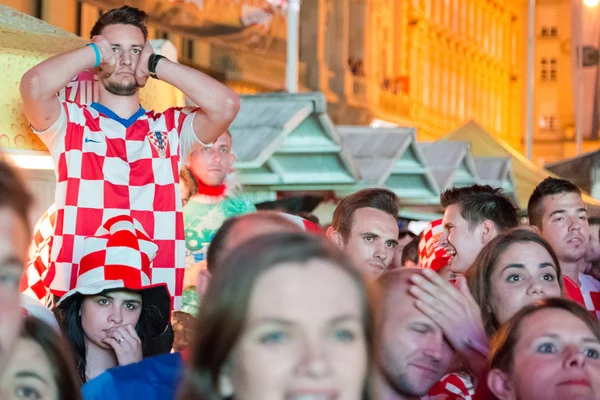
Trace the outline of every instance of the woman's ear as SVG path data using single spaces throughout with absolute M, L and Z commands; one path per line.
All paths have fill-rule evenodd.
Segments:
M 502 400 L 515 400 L 517 399 L 515 391 L 509 376 L 508 374 L 498 369 L 494 369 L 489 372 L 487 379 L 487 385 L 491 392 L 495 395 L 497 399 Z

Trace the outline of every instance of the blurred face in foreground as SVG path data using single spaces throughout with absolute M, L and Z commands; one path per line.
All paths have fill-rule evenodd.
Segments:
M 233 352 L 229 375 L 236 400 L 328 399 L 345 400 L 358 400 L 362 398 L 367 372 L 367 352 L 360 295 L 355 282 L 341 269 L 322 260 L 312 260 L 305 263 L 290 263 L 282 264 L 264 273 L 257 282 L 250 300 L 246 327 Z
M 0 373 L 6 364 L 6 359 L 18 336 L 21 325 L 20 293 L 19 286 L 27 251 L 29 235 L 24 221 L 20 218 L 9 208 L 4 207 L 0 209 Z

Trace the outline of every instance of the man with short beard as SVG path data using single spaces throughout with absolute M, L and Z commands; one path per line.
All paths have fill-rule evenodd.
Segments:
M 227 129 L 239 110 L 239 98 L 233 91 L 203 73 L 155 54 L 147 38 L 146 13 L 135 8 L 126 6 L 103 13 L 91 31 L 92 44 L 49 58 L 31 69 L 23 76 L 20 87 L 24 112 L 35 132 L 49 149 L 54 162 L 58 181 L 56 193 L 57 219 L 49 274 L 52 278 L 49 289 L 58 297 L 73 287 L 80 259 L 83 240 L 108 219 L 119 214 L 132 215 L 160 247 L 152 267 L 151 283 L 166 283 L 174 299 L 174 309 L 180 308 L 185 264 L 185 242 L 179 181 L 179 171 L 182 163 L 195 145 L 211 144 Z M 139 89 L 145 85 L 149 77 L 165 81 L 180 90 L 199 106 L 195 108 L 170 108 L 161 113 L 143 109 L 139 102 Z M 80 73 L 93 68 L 99 79 L 99 102 L 87 106 L 60 100 L 56 94 Z
M 428 394 L 430 390 L 447 373 L 454 356 L 454 352 L 445 337 L 442 329 L 432 320 L 415 307 L 415 299 L 409 292 L 412 276 L 420 274 L 421 270 L 414 268 L 403 268 L 385 273 L 376 281 L 382 299 L 376 324 L 379 341 L 377 352 L 377 366 L 375 374 L 375 398 L 383 400 L 402 400 L 417 399 Z

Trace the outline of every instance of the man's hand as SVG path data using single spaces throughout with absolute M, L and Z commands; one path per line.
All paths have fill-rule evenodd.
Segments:
M 471 360 L 474 351 L 486 358 L 489 352 L 489 340 L 485 332 L 479 307 L 471 295 L 464 277 L 460 275 L 456 281 L 457 287 L 446 281 L 435 272 L 429 269 L 423 269 L 423 275 L 416 274 L 411 277 L 412 285 L 409 292 L 417 298 L 416 304 L 417 308 L 439 325 L 443 331 L 446 337 L 454 348 Z M 470 364 L 475 365 L 478 361 Z
M 149 78 L 148 63 L 150 55 L 154 53 L 154 50 L 151 45 L 147 40 L 142 51 L 136 68 L 135 75 L 136 80 L 138 87 L 143 88 L 146 84 Z
M 111 43 L 106 39 L 103 36 L 97 35 L 92 38 L 92 42 L 96 44 L 101 54 L 101 62 L 98 68 L 98 74 L 104 78 L 108 77 L 115 71 L 117 59 L 113 51 Z
M 107 332 L 107 337 L 102 341 L 112 347 L 116 355 L 117 361 L 119 366 L 122 366 L 139 362 L 143 359 L 142 345 L 140 339 L 132 325 L 129 324 L 117 327 Z

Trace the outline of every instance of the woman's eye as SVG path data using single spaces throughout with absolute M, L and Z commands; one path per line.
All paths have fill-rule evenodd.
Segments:
M 517 282 L 522 280 L 522 278 L 518 275 L 513 275 L 515 274 L 507 276 L 507 281 L 510 282 Z
M 545 343 L 538 346 L 537 351 L 537 352 L 547 354 L 551 354 L 556 352 L 556 348 L 553 344 L 549 343 Z
M 133 49 L 132 52 L 134 54 L 139 54 L 142 52 L 138 49 Z
M 42 398 L 40 392 L 36 389 L 32 387 L 26 386 L 20 386 L 16 388 L 15 393 L 17 399 L 22 400 L 37 400 Z
M 286 336 L 284 332 L 280 331 L 273 331 L 275 332 L 270 332 L 265 334 L 260 337 L 260 342 L 264 344 L 277 344 L 283 342 Z
M 348 329 L 339 329 L 335 331 L 335 339 L 341 342 L 346 342 L 353 341 L 356 337 L 355 333 Z
M 115 53 L 119 52 L 119 48 L 115 47 L 112 48 L 112 49 L 114 53 Z
M 554 281 L 555 279 L 554 275 L 552 274 L 546 274 L 543 276 L 543 280 L 548 281 Z
M 129 311 L 133 311 L 137 309 L 137 305 L 133 303 L 126 303 L 125 305 L 126 309 L 131 310 Z
M 102 305 L 106 305 L 110 303 L 109 302 L 108 299 L 102 298 L 98 300 L 98 304 Z
M 591 348 L 585 350 L 585 356 L 588 358 L 595 359 L 599 359 L 600 357 L 600 353 L 598 350 Z

